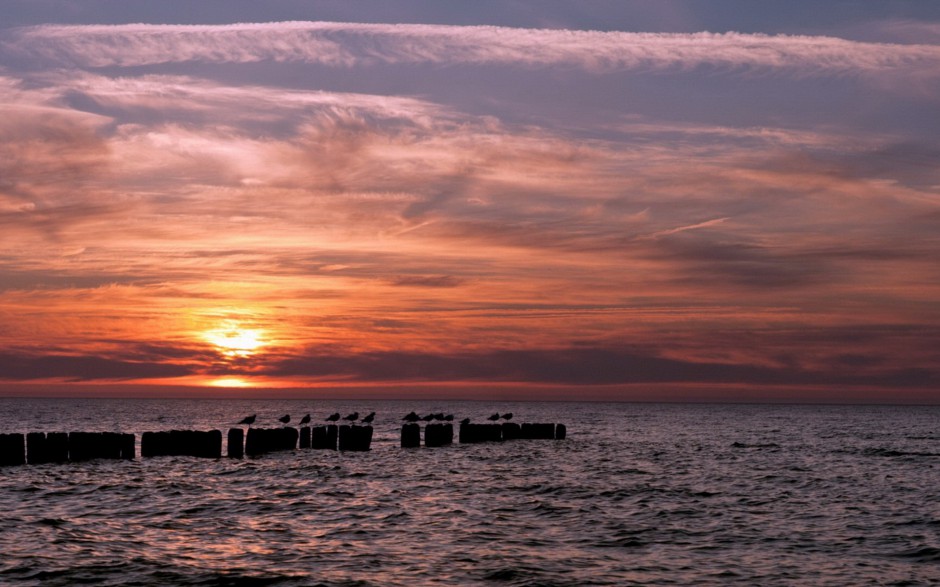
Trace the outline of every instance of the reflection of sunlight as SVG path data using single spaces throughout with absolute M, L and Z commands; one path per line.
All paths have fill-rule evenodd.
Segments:
M 250 382 L 236 377 L 227 377 L 210 381 L 209 385 L 213 387 L 236 387 L 238 388 L 251 387 L 254 385 Z
M 263 331 L 259 329 L 244 328 L 236 321 L 226 321 L 222 327 L 204 333 L 204 338 L 216 347 L 223 354 L 229 357 L 246 357 L 254 355 L 265 343 L 262 339 Z

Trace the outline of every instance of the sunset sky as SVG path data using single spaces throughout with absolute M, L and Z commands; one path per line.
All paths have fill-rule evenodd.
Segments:
M 920 1 L 544 1 L 252 1 L 150 2 L 5 0 L 0 12 L 0 394 L 211 394 L 224 390 L 273 393 L 551 399 L 691 399 L 940 402 L 940 3 Z

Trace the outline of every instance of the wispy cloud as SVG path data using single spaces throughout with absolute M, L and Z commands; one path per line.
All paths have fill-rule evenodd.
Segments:
M 5 42 L 6 50 L 87 67 L 128 66 L 194 61 L 215 63 L 273 61 L 314 63 L 342 67 L 380 63 L 497 64 L 531 67 L 572 66 L 600 72 L 639 68 L 692 68 L 701 66 L 747 70 L 788 70 L 804 75 L 858 74 L 902 67 L 936 72 L 940 67 L 940 47 L 933 45 L 907 45 L 856 42 L 830 37 L 822 37 L 725 33 L 666 34 L 419 25 L 361 24 L 317 22 L 278 22 L 274 23 L 206 26 L 196 25 L 41 26 L 16 30 Z

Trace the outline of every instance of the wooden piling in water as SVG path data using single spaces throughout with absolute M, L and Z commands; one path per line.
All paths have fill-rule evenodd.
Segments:
M 0 466 L 24 465 L 26 461 L 25 440 L 24 435 L 19 433 L 13 433 L 9 434 L 0 434 Z
M 338 438 L 338 427 L 335 425 L 328 425 L 326 426 L 319 426 L 311 428 L 311 448 L 323 450 L 337 450 Z
M 407 423 L 402 426 L 401 433 L 401 448 L 415 448 L 420 447 L 421 441 L 420 426 L 416 423 Z
M 521 428 L 520 424 L 513 422 L 506 422 L 501 425 L 502 436 L 503 440 L 513 440 L 521 438 Z
M 41 432 L 31 432 L 26 435 L 26 462 L 30 464 L 43 464 L 49 462 L 49 458 L 46 443 L 46 434 Z
M 467 424 L 461 424 L 459 428 L 458 438 L 460 443 L 498 442 L 503 440 L 502 433 L 502 426 L 499 424 L 479 424 L 469 423 Z
M 453 428 L 452 424 L 446 424 L 437 423 L 433 424 L 428 424 L 425 428 L 425 447 L 437 447 L 449 445 L 453 443 Z
M 524 423 L 521 427 L 521 438 L 528 439 L 555 439 L 555 424 L 537 423 Z
M 227 456 L 230 458 L 242 458 L 244 455 L 244 430 L 240 428 L 232 428 L 228 431 L 227 440 Z
M 338 445 L 339 450 L 344 451 L 366 451 L 370 450 L 373 433 L 373 426 L 365 426 L 341 425 L 339 428 Z
M 68 433 L 62 432 L 52 432 L 46 434 L 46 449 L 48 462 L 66 462 L 69 460 L 68 441 Z
M 311 429 L 308 425 L 300 428 L 300 434 L 299 449 L 307 449 L 311 448 Z
M 555 440 L 562 440 L 566 439 L 566 426 L 563 424 L 557 424 L 555 427 Z
M 133 449 L 128 450 L 125 436 L 133 437 L 135 435 L 125 435 L 120 433 L 100 432 L 71 432 L 68 436 L 69 461 L 76 462 L 94 459 L 110 459 L 133 458 Z

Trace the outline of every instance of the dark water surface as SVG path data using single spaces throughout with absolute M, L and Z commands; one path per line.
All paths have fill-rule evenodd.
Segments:
M 139 433 L 150 430 L 227 428 L 241 417 L 258 412 L 260 425 L 274 426 L 277 415 L 313 413 L 319 420 L 332 411 L 377 411 L 374 448 L 369 454 L 299 451 L 243 460 L 176 457 L 0 468 L 0 585 L 617 585 L 651 584 L 832 585 L 940 585 L 940 408 L 913 407 L 590 404 L 168 400 L 37 400 L 1 399 L 2 432 L 109 430 Z M 527 441 L 405 450 L 398 448 L 399 417 L 410 411 L 445 411 L 479 420 L 494 411 L 514 411 L 517 421 L 556 421 L 568 424 L 567 441 Z

